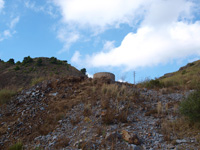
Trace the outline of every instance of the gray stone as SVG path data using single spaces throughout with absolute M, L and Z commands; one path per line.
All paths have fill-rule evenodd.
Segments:
M 42 111 L 46 109 L 43 107 L 40 108 L 41 112 Z
M 132 144 L 131 143 L 130 148 L 133 150 L 141 150 L 143 149 L 139 146 Z
M 176 140 L 176 142 L 179 144 L 188 142 L 184 139 L 180 140 Z
M 58 92 L 54 93 L 49 94 L 52 96 L 57 96 Z

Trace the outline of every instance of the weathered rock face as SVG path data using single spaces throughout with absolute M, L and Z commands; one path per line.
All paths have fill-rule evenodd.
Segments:
M 100 78 L 104 78 L 111 79 L 113 81 L 115 81 L 115 75 L 111 73 L 107 72 L 101 72 L 94 74 L 93 78 L 96 79 Z

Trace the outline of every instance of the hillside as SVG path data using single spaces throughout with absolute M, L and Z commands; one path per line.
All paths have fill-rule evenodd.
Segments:
M 130 84 L 120 83 L 114 83 L 110 84 L 108 80 L 102 79 L 97 80 L 80 77 L 65 77 L 43 81 L 28 89 L 22 91 L 5 104 L 0 106 L 0 149 L 5 150 L 9 148 L 18 147 L 25 149 L 68 149 L 73 150 L 84 149 L 82 150 L 91 149 L 142 150 L 149 149 L 193 149 L 198 150 L 200 147 L 199 142 L 200 138 L 199 134 L 200 131 L 184 120 L 178 112 L 178 108 L 179 104 L 182 100 L 189 92 L 180 91 L 175 93 L 165 93 L 161 90 L 158 91 L 154 90 L 140 89 Z
M 180 113 L 181 104 L 191 93 L 192 99 L 198 99 L 197 103 L 185 103 L 185 109 L 181 109 L 188 115 L 188 106 L 195 113 L 191 112 L 193 118 L 199 120 L 199 99 L 200 91 L 196 98 L 193 94 L 193 90 L 181 89 L 171 90 L 161 87 L 153 89 L 143 88 L 139 88 L 138 86 L 126 83 L 112 82 L 107 78 L 94 79 L 88 78 L 65 62 L 47 58 L 36 58 L 31 62 L 12 64 L 5 63 L 1 64 L 2 72 L 9 83 L 7 86 L 16 82 L 20 85 L 23 81 L 27 81 L 27 87 L 14 94 L 1 89 L 0 94 L 0 149 L 5 150 L 30 150 L 52 150 L 57 149 L 76 150 L 80 149 L 84 150 L 93 149 L 128 150 L 145 150 L 156 149 L 160 150 L 171 149 L 185 149 L 200 150 L 200 130 L 198 122 L 191 122 L 187 117 Z M 199 72 L 194 69 L 198 68 L 199 60 L 182 68 L 178 71 L 169 76 L 162 79 L 161 80 L 178 76 L 180 72 L 186 70 L 186 75 L 190 72 Z M 23 80 L 18 77 L 9 82 L 9 78 L 6 78 L 6 74 L 15 75 L 22 77 L 21 73 L 25 74 Z M 43 80 L 31 86 L 30 84 L 32 79 L 39 78 L 43 75 Z M 46 77 L 52 72 L 53 79 Z M 42 64 L 38 65 L 39 59 L 42 59 Z M 14 69 L 18 65 L 20 69 Z M 66 72 L 61 70 L 68 68 Z M 52 70 L 53 66 L 57 70 Z M 26 76 L 30 77 L 29 81 Z M 151 82 L 157 84 L 158 82 Z
M 33 59 L 29 57 L 25 57 L 23 61 L 24 62 L 18 62 L 14 64 L 12 63 L 14 62 L 6 62 L 0 61 L 0 89 L 5 88 L 18 88 L 18 89 L 23 87 L 29 86 L 34 82 L 38 80 L 43 80 L 49 78 L 55 77 L 74 76 L 83 76 L 83 74 L 78 70 L 69 64 L 65 61 L 61 61 L 56 59 L 55 57 L 49 58 L 41 57 L 43 58 L 35 58 Z
M 172 73 L 165 74 L 163 77 L 159 78 L 160 81 L 164 83 L 166 87 L 173 86 L 177 86 L 189 88 L 195 88 L 200 81 L 200 60 L 190 63 L 189 62 L 186 66 L 182 67 L 177 71 Z

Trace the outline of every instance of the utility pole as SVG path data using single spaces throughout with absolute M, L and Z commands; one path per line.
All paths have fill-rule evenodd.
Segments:
M 135 70 L 133 74 L 134 76 L 134 86 L 135 84 L 135 73 L 136 75 Z

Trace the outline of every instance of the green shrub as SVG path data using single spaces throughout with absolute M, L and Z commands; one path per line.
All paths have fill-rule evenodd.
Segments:
M 54 64 L 58 64 L 59 65 L 63 64 L 63 61 L 61 61 L 54 57 L 51 57 L 50 59 L 50 63 Z
M 186 116 L 190 118 L 189 119 L 193 122 L 200 122 L 200 91 L 198 88 L 198 90 L 190 94 L 186 99 L 181 102 L 180 106 L 180 110 L 181 114 L 182 114 Z
M 84 68 L 80 70 L 82 73 L 82 74 L 86 75 L 86 69 Z
M 15 71 L 20 70 L 20 67 L 17 65 L 14 69 Z
M 24 65 L 28 64 L 33 62 L 33 60 L 29 55 L 28 57 L 24 57 L 24 59 L 22 63 Z
M 4 60 L 0 59 L 0 62 L 4 63 Z
M 18 61 L 17 60 L 16 65 L 20 65 L 21 63 L 22 62 Z
M 194 64 L 196 63 L 190 63 L 187 65 L 192 66 L 196 65 Z
M 146 82 L 146 87 L 149 88 L 160 88 L 164 86 L 164 84 L 157 79 L 153 79 Z
M 15 144 L 10 147 L 9 146 L 9 150 L 23 150 L 23 144 L 20 142 L 19 142 Z
M 3 104 L 8 102 L 11 98 L 12 97 L 16 94 L 16 91 L 13 90 L 3 89 L 1 90 L 0 91 L 0 104 Z
M 50 63 L 55 64 L 57 64 L 57 58 L 53 57 L 50 58 Z
M 42 66 L 42 60 L 43 59 L 39 58 L 36 63 L 37 66 Z
M 186 70 L 183 70 L 182 72 L 182 76 L 183 75 L 187 73 Z
M 7 61 L 7 62 L 11 64 L 15 64 L 14 59 L 12 58 Z

